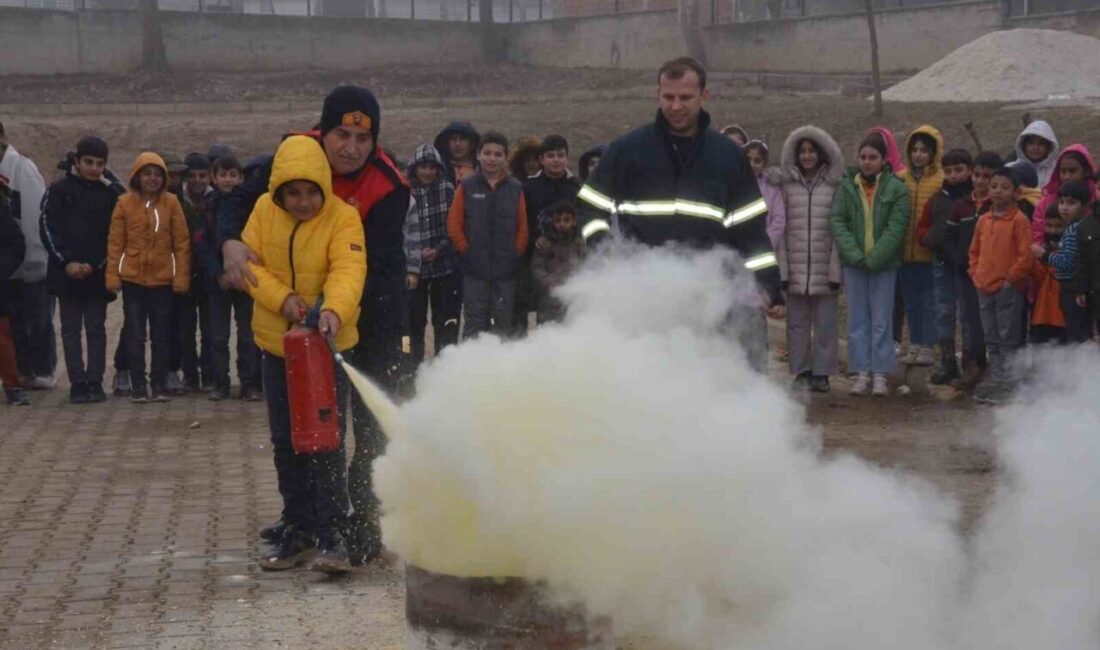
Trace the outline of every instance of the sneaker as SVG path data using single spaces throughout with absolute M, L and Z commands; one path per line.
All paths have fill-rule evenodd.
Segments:
M 127 371 L 117 371 L 113 381 L 112 390 L 114 396 L 119 397 L 129 396 L 131 392 L 131 388 L 130 373 Z
M 947 359 L 941 367 L 932 373 L 928 383 L 935 385 L 945 385 L 950 384 L 960 376 L 957 361 L 954 359 Z
M 353 514 L 347 518 L 344 530 L 344 537 L 348 551 L 349 559 L 353 566 L 362 566 L 368 564 L 381 555 L 384 547 L 381 541 L 381 530 L 377 520 L 366 520 L 362 517 Z
M 21 388 L 5 388 L 5 394 L 8 404 L 14 406 L 27 406 L 31 405 L 31 402 L 25 391 Z
M 185 377 L 183 383 L 182 392 L 197 393 L 203 391 L 199 377 Z
M 309 570 L 330 574 L 340 574 L 349 572 L 352 568 L 344 541 L 336 535 L 318 541 L 316 553 L 309 566 Z
M 828 376 L 820 375 L 811 375 L 809 382 L 809 386 L 811 391 L 819 393 L 826 393 L 830 392 L 831 388 Z
M 241 393 L 241 399 L 248 402 L 259 402 L 265 400 L 262 391 L 254 388 L 242 388 Z
M 159 403 L 166 403 L 171 401 L 171 397 L 166 389 L 160 389 L 154 388 L 151 392 L 151 401 Z
M 226 400 L 230 399 L 230 392 L 228 388 L 217 388 L 210 392 L 207 398 L 210 401 L 219 401 Z
M 81 383 L 75 383 L 71 385 L 70 392 L 70 403 L 75 404 L 85 404 L 89 403 L 89 398 L 88 385 Z
M 42 376 L 35 376 L 30 383 L 30 387 L 34 390 L 47 390 L 55 388 L 57 384 L 57 380 L 54 374 Z
M 877 373 L 873 376 L 873 387 L 871 393 L 873 396 L 880 397 L 889 395 L 889 390 L 887 382 L 887 378 L 885 374 Z
M 870 375 L 865 372 L 860 372 L 853 381 L 849 393 L 852 395 L 863 396 L 869 394 L 870 386 Z
M 932 346 L 911 346 L 911 349 L 915 347 L 915 352 L 911 353 L 912 359 L 909 365 L 925 366 L 929 366 L 933 365 L 934 359 L 934 351 Z
M 290 526 L 281 518 L 279 521 L 260 530 L 259 537 L 265 541 L 273 543 L 277 543 L 281 540 Z
M 811 373 L 807 372 L 804 372 L 797 375 L 792 382 L 791 389 L 794 391 L 804 391 L 810 388 L 812 384 L 811 379 Z
M 984 374 L 984 370 L 981 365 L 975 362 L 971 362 L 965 366 L 961 377 L 952 382 L 952 386 L 957 389 L 967 391 L 974 390 L 977 385 L 981 382 Z
M 131 390 L 130 399 L 131 403 L 138 404 L 145 404 L 149 402 L 149 398 L 146 390 L 143 386 L 139 388 L 134 388 Z
M 1002 385 L 1001 383 L 988 380 L 984 380 L 975 388 L 974 395 L 975 401 L 982 403 L 995 405 L 1004 402 L 1008 396 L 1007 386 Z
M 258 564 L 262 570 L 274 571 L 288 570 L 310 561 L 316 553 L 314 539 L 298 529 L 289 526 L 283 537 L 274 549 L 266 556 L 259 559 Z
M 85 385 L 87 390 L 88 398 L 88 403 L 99 403 L 104 402 L 108 399 L 100 383 L 90 383 Z
M 184 388 L 177 372 L 169 372 L 165 377 L 164 391 L 173 395 L 180 395 L 184 393 Z

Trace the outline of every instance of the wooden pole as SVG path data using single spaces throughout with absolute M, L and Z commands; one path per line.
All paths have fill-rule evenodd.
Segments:
M 866 14 L 868 25 L 870 39 L 872 66 L 872 73 L 874 92 L 874 116 L 880 118 L 884 116 L 884 110 L 883 106 L 877 30 L 874 17 L 873 0 L 865 0 L 866 8 Z

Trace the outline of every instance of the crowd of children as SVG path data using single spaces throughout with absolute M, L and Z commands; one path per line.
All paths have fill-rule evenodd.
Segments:
M 721 131 L 744 148 L 768 208 L 767 229 L 778 259 L 787 306 L 787 354 L 795 388 L 827 393 L 839 367 L 841 293 L 846 294 L 848 359 L 852 394 L 888 394 L 886 377 L 899 363 L 934 366 L 930 381 L 973 391 L 980 401 L 1003 401 L 1019 378 L 1019 351 L 1027 344 L 1085 342 L 1095 335 L 1100 284 L 1100 222 L 1095 162 L 1084 144 L 1060 148 L 1052 126 L 1039 120 L 1025 127 L 1007 161 L 997 152 L 947 148 L 939 130 L 926 124 L 911 132 L 900 149 L 889 129 L 874 128 L 862 139 L 849 169 L 835 139 L 819 127 L 803 126 L 790 133 L 773 161 L 768 145 L 733 125 Z M 89 135 L 59 164 L 59 176 L 39 201 L 25 160 L 3 140 L 3 163 L 19 172 L 1 176 L 4 217 L 21 226 L 19 264 L 0 284 L 0 372 L 9 404 L 30 403 L 24 388 L 50 386 L 20 358 L 27 328 L 15 325 L 35 248 L 45 250 L 45 288 L 59 305 L 62 346 L 74 404 L 105 401 L 108 305 L 121 293 L 124 317 L 112 391 L 135 402 L 166 401 L 173 395 L 205 390 L 213 401 L 230 398 L 230 325 L 236 322 L 236 365 L 241 399 L 262 400 L 265 384 L 260 349 L 253 335 L 254 297 L 227 281 L 218 244 L 216 208 L 250 172 L 224 144 L 181 158 L 143 151 L 123 179 L 109 171 L 107 142 Z M 553 294 L 586 256 L 573 203 L 584 181 L 599 163 L 602 146 L 584 152 L 573 175 L 568 141 L 560 135 L 524 140 L 513 151 L 502 133 L 480 133 L 468 122 L 452 122 L 431 143 L 417 146 L 405 168 L 414 203 L 404 233 L 407 268 L 405 318 L 411 369 L 460 338 L 490 331 L 506 336 L 524 336 L 534 313 L 538 323 L 559 320 L 567 308 Z M 899 332 L 902 319 L 907 326 L 908 345 L 902 354 Z M 13 259 L 15 244 L 4 243 L 3 258 Z M 150 341 L 152 365 L 146 374 L 146 340 Z M 430 313 L 434 338 L 425 337 Z

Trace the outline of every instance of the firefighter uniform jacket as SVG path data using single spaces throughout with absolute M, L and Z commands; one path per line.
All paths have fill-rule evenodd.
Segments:
M 663 114 L 658 111 L 655 123 L 638 128 L 612 143 L 578 195 L 578 215 L 583 239 L 590 244 L 610 234 L 615 222 L 622 236 L 654 246 L 675 242 L 702 247 L 721 245 L 732 247 L 742 256 L 746 269 L 753 272 L 759 285 L 768 293 L 774 304 L 782 304 L 778 266 L 766 229 L 767 209 L 750 166 L 742 150 L 728 139 L 710 128 L 710 116 L 704 111 L 700 112 L 699 133 L 694 139 L 678 138 L 671 134 Z

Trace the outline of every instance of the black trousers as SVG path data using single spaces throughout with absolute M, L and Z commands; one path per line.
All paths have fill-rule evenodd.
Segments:
M 107 307 L 107 297 L 101 292 L 93 296 L 63 296 L 59 298 L 61 335 L 65 362 L 70 381 L 74 386 L 78 384 L 102 384 L 106 362 L 106 349 L 107 343 L 105 326 Z M 85 333 L 87 340 L 87 363 L 85 364 L 83 345 Z
M 262 371 L 278 487 L 284 503 L 282 516 L 284 520 L 321 539 L 332 539 L 343 524 L 347 513 L 348 504 L 344 446 L 333 452 L 303 455 L 294 453 L 291 438 L 291 428 L 285 360 L 281 357 L 265 352 L 262 356 Z M 343 370 L 336 368 L 336 384 L 341 444 L 346 430 L 346 413 L 348 394 L 348 383 Z
M 150 382 L 154 390 L 161 391 L 165 388 L 165 379 L 168 369 L 173 294 L 171 286 L 147 287 L 124 282 L 122 291 L 125 323 L 124 328 L 127 339 L 127 359 L 130 372 L 132 388 L 136 394 L 145 392 Z M 151 372 L 147 383 L 145 371 L 145 346 L 147 326 L 152 350 Z
M 447 346 L 457 344 L 459 332 L 459 321 L 462 307 L 461 278 L 459 273 L 455 272 L 442 276 L 421 280 L 416 289 L 408 292 L 408 303 L 411 350 L 414 365 L 419 365 L 425 357 L 426 346 L 425 335 L 428 313 L 430 305 L 434 335 L 434 344 L 433 355 Z
M 228 391 L 230 387 L 230 360 L 231 316 L 236 325 L 237 339 L 237 374 L 242 389 L 260 390 L 262 384 L 261 361 L 260 351 L 254 341 L 251 323 L 254 303 L 248 294 L 239 290 L 218 290 L 207 293 L 207 305 L 212 373 L 209 377 L 218 390 Z M 204 334 L 204 343 L 208 337 Z
M 213 376 L 213 368 L 210 332 L 208 324 L 207 302 L 201 290 L 193 289 L 186 294 L 175 294 L 173 303 L 172 324 L 173 330 L 169 366 L 169 371 L 176 372 L 182 370 L 185 383 L 192 385 L 198 385 L 200 381 L 210 383 Z M 196 341 L 201 332 L 201 341 L 196 351 Z
M 1060 295 L 1060 304 L 1066 323 L 1066 335 L 1069 343 L 1079 343 L 1089 341 L 1091 337 L 1092 320 L 1087 307 L 1082 307 L 1076 304 L 1076 296 L 1070 292 L 1063 290 Z

